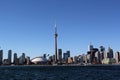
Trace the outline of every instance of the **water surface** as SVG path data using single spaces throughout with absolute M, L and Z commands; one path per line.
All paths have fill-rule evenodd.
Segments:
M 120 66 L 1 66 L 0 69 L 0 80 L 120 80 Z

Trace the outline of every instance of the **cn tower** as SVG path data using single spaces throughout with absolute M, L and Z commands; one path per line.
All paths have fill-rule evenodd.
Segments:
M 55 63 L 57 63 L 57 39 L 58 35 L 57 32 L 57 28 L 56 23 L 54 29 L 55 29 L 54 36 L 54 49 L 55 53 L 54 51 L 55 57 Z

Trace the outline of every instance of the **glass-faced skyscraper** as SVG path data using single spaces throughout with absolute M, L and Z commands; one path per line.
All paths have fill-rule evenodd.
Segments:
M 8 53 L 8 64 L 11 64 L 12 54 L 12 50 L 9 50 Z
M 58 49 L 58 61 L 61 62 L 62 62 L 62 49 Z
M 108 46 L 107 58 L 113 58 L 113 49 L 112 49 L 109 47 Z
M 17 54 L 18 53 L 14 53 L 14 58 L 13 63 L 16 65 L 18 63 Z
M 3 50 L 0 50 L 0 66 L 2 64 L 3 58 Z

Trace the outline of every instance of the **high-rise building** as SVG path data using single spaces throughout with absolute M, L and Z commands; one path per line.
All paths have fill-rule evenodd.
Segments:
M 16 66 L 18 63 L 17 53 L 14 53 L 14 58 L 13 62 Z
M 61 62 L 62 62 L 62 49 L 58 49 L 58 61 Z
M 109 47 L 108 46 L 107 58 L 113 58 L 113 50 Z
M 46 54 L 43 54 L 43 56 L 46 60 Z
M 73 58 L 74 63 L 78 63 L 78 56 L 74 56 L 74 60 Z
M 100 63 L 100 52 L 98 50 L 95 54 L 97 64 L 98 63 Z
M 87 61 L 87 63 L 91 63 L 91 55 L 89 54 L 86 55 Z
M 49 60 L 48 58 L 49 64 L 52 64 L 53 61 L 52 56 L 49 56 Z
M 107 58 L 107 54 L 105 50 L 104 53 L 104 59 Z
M 88 47 L 88 51 L 94 50 L 93 49 L 93 45 L 90 44 Z
M 2 65 L 3 61 L 3 50 L 0 50 L 0 65 Z
M 96 48 L 92 48 L 94 49 L 90 48 L 92 49 L 86 53 L 89 54 L 90 54 L 90 59 L 91 63 L 95 64 L 96 63 L 96 59 L 95 54 L 97 51 L 100 51 Z
M 29 65 L 31 63 L 30 58 L 28 55 L 26 58 L 26 64 Z
M 26 61 L 25 57 L 25 53 L 21 53 L 23 54 L 19 57 L 19 64 L 23 65 L 23 63 L 24 65 Z
M 73 57 L 69 57 L 67 62 L 70 64 L 73 63 Z
M 79 56 L 80 60 L 79 59 L 80 63 L 87 63 L 87 56 L 85 54 L 81 54 L 83 55 Z
M 67 51 L 66 53 L 68 56 L 69 58 L 70 56 L 70 51 Z
M 57 27 L 55 23 L 55 27 L 54 40 L 54 46 L 55 50 L 54 48 L 55 54 L 54 52 L 55 58 L 55 63 L 57 63 L 57 38 L 58 36 L 57 31 Z
M 120 53 L 118 52 L 115 53 L 115 58 L 117 64 L 120 60 Z
M 63 53 L 63 60 L 66 61 L 67 57 L 66 53 Z
M 70 56 L 70 51 L 65 52 L 67 53 L 63 53 L 63 57 L 64 61 L 68 61 L 67 60 Z
M 8 53 L 8 64 L 11 65 L 12 57 L 12 50 L 9 50 Z
M 106 52 L 104 47 L 102 46 L 100 46 L 100 61 L 102 64 L 102 60 L 106 58 Z
M 22 57 L 23 63 L 24 65 L 26 60 L 25 57 L 25 53 L 22 53 Z

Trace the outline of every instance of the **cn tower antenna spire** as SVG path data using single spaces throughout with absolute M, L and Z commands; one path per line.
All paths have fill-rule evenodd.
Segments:
M 57 26 L 55 21 L 55 23 L 54 30 L 55 28 L 54 37 L 54 49 L 55 53 L 54 51 L 55 57 L 55 63 L 57 63 L 57 36 L 58 38 L 57 30 Z
M 57 35 L 57 26 L 55 21 L 55 32 Z

